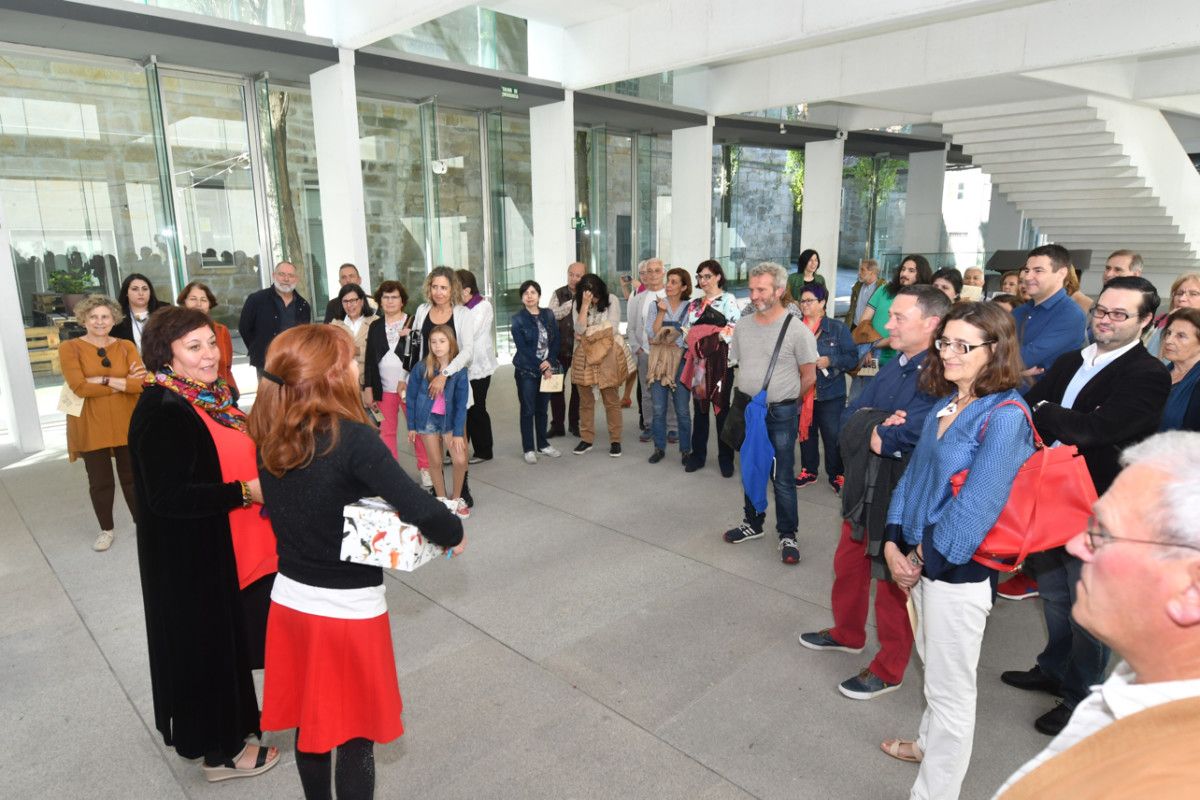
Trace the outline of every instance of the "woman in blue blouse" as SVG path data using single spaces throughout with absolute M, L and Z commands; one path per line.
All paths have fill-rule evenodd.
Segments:
M 547 437 L 547 407 L 550 395 L 540 391 L 542 377 L 550 377 L 556 369 L 560 369 L 557 358 L 560 344 L 560 334 L 555 319 L 547 309 L 539 307 L 541 288 L 537 281 L 527 280 L 520 285 L 520 297 L 524 307 L 512 316 L 510 329 L 516 352 L 513 359 L 514 373 L 520 407 L 520 429 L 525 462 L 536 465 L 538 453 L 554 458 L 562 454 L 549 444 Z
M 740 317 L 740 309 L 735 295 L 725 290 L 727 282 L 719 261 L 710 259 L 701 262 L 696 269 L 696 286 L 701 295 L 691 300 L 687 315 L 687 328 L 693 327 L 709 307 L 726 319 L 726 327 L 719 336 L 720 346 L 723 350 L 721 359 L 727 361 L 722 384 L 732 390 L 733 382 L 733 366 L 727 363 L 728 344 L 732 336 L 732 329 Z M 710 417 L 715 417 L 716 431 L 721 431 L 728 413 L 728 403 L 718 409 L 710 400 L 693 399 L 692 439 L 692 454 L 685 467 L 687 472 L 694 472 L 704 467 L 707 459 Z M 718 464 L 723 477 L 732 477 L 734 470 L 734 450 L 717 436 Z
M 919 384 L 925 393 L 941 398 L 927 418 L 908 467 L 894 493 L 887 517 L 890 540 L 884 544 L 884 555 L 896 584 L 911 594 L 917 618 L 915 645 L 925 667 L 925 709 L 916 741 L 887 740 L 881 746 L 895 758 L 922 763 L 910 798 L 957 798 L 970 760 L 975 723 L 976 672 L 984 629 L 991 606 L 996 573 L 971 559 L 1004 508 L 1018 470 L 1035 450 L 1027 408 L 1017 391 L 1023 370 L 1012 316 L 991 302 L 956 305 L 941 323 Z M 951 495 L 950 477 L 964 470 L 970 471 L 957 497 Z M 899 424 L 896 415 L 883 424 Z

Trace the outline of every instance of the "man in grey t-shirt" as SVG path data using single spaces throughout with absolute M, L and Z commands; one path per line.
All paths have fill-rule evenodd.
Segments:
M 789 564 L 799 563 L 799 553 L 795 538 L 798 527 L 796 487 L 793 480 L 799 401 L 815 383 L 817 350 L 814 336 L 802 320 L 793 319 L 787 328 L 767 390 L 766 434 L 774 451 L 775 467 L 772 482 L 782 562 Z M 765 262 L 752 267 L 749 274 L 750 297 L 755 314 L 742 318 L 735 328 L 730 347 L 730 360 L 738 364 L 736 390 L 751 398 L 761 391 L 774 348 L 788 314 L 781 301 L 787 282 L 787 271 L 777 263 Z M 726 542 L 739 543 L 764 536 L 765 513 L 758 513 L 748 494 L 744 496 L 744 522 L 723 534 Z

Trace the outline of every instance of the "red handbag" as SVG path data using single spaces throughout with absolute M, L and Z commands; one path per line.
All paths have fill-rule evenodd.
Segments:
M 1011 404 L 1020 407 L 1033 429 L 1035 451 L 1020 468 L 1013 483 L 1008 500 L 998 519 L 973 556 L 973 560 L 990 568 L 1013 573 L 1028 555 L 1062 546 L 1086 529 L 1097 494 L 1085 461 L 1075 446 L 1047 447 L 1034 426 L 1030 414 L 1023 404 L 1010 400 L 998 404 L 996 408 Z M 970 470 L 964 470 L 951 477 L 952 494 L 957 497 Z M 986 418 L 979 438 L 985 434 L 988 422 Z

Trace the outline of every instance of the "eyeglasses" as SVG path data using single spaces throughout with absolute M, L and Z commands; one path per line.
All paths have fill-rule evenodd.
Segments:
M 1187 297 L 1191 299 L 1195 299 L 1200 298 L 1200 290 L 1187 290 L 1182 289 L 1175 291 L 1171 296 L 1175 298 Z
M 813 298 L 807 299 L 801 299 L 798 304 L 802 306 L 806 305 L 821 302 L 817 299 Z
M 1173 547 L 1189 549 L 1200 552 L 1200 546 L 1186 544 L 1120 537 L 1114 535 L 1098 523 L 1094 516 L 1089 518 L 1088 528 L 1085 532 L 1087 545 L 1089 552 L 1094 553 L 1104 546 L 1114 542 L 1156 545 L 1163 547 Z
M 704 280 L 708 279 L 714 276 L 710 273 L 699 272 L 695 274 L 697 281 Z
M 954 354 L 961 355 L 968 354 L 978 348 L 995 343 L 996 340 L 990 340 L 975 344 L 971 344 L 942 338 L 934 341 L 934 346 L 937 351 L 948 351 Z
M 363 302 L 362 298 L 356 297 L 347 297 L 342 299 L 343 304 L 352 303 L 359 303 Z
M 1128 312 L 1121 310 L 1111 310 L 1099 305 L 1095 305 L 1089 312 L 1092 317 L 1096 319 L 1102 319 L 1106 317 L 1117 323 L 1125 322 L 1133 315 Z
M 107 353 L 105 348 L 97 348 L 97 354 L 101 359 L 101 366 L 107 368 L 111 368 L 112 364 L 111 360 L 107 357 Z

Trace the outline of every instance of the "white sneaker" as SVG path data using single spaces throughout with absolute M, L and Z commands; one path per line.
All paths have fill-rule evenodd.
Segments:
M 420 471 L 421 487 L 427 489 L 432 488 L 433 484 L 430 472 L 428 469 L 421 469 Z
M 532 465 L 537 463 L 537 454 L 533 451 L 528 451 L 524 453 L 524 461 L 528 464 Z
M 102 530 L 98 535 L 93 545 L 93 550 L 100 552 L 107 551 L 111 546 L 115 537 L 113 531 L 106 530 Z
M 561 456 L 561 452 L 552 446 L 548 445 L 538 451 L 541 454 L 553 458 L 557 458 Z

